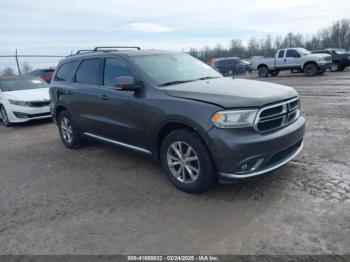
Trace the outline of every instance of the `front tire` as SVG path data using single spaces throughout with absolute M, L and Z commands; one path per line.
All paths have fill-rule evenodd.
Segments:
M 0 112 L 3 124 L 7 127 L 11 126 L 11 123 L 9 119 L 8 118 L 7 112 L 6 111 L 4 107 L 5 106 L 1 106 Z
M 332 62 L 331 66 L 330 67 L 330 71 L 332 72 L 336 72 L 341 70 L 341 66 L 339 62 Z
M 161 164 L 169 179 L 176 188 L 188 193 L 201 193 L 209 189 L 216 183 L 217 177 L 213 162 L 206 146 L 200 137 L 194 132 L 187 129 L 178 129 L 168 134 L 163 141 L 160 150 L 160 156 Z
M 311 76 L 315 76 L 317 75 L 319 70 L 318 68 L 315 64 L 311 63 L 307 64 L 304 68 L 304 74 L 309 77 Z
M 64 145 L 68 148 L 72 149 L 77 148 L 81 146 L 81 135 L 77 126 L 72 117 L 68 111 L 65 110 L 60 113 L 58 120 L 58 125 L 60 136 Z

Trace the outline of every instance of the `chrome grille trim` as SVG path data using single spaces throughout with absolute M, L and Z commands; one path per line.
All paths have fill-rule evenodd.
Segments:
M 279 129 L 290 124 L 299 118 L 300 114 L 299 97 L 297 97 L 286 101 L 274 104 L 261 108 L 258 112 L 253 126 L 255 130 L 262 133 L 264 132 L 268 132 L 273 131 L 277 129 Z M 271 122 L 278 119 L 282 119 L 281 124 L 277 126 L 266 129 L 260 130 L 259 128 L 259 124 L 261 124 Z M 266 116 L 260 117 L 262 113 L 266 111 L 267 110 L 279 107 L 282 106 L 283 110 L 281 112 L 273 114 Z M 295 116 L 291 119 L 289 118 L 296 112 Z

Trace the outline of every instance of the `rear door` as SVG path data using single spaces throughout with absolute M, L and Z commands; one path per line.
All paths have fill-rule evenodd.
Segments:
M 100 128 L 101 116 L 99 112 L 101 104 L 103 104 L 102 95 L 102 86 L 103 66 L 104 58 L 88 58 L 83 60 L 82 60 L 75 74 L 72 86 L 73 86 L 72 90 L 70 106 L 70 110 L 73 116 L 77 120 L 83 132 L 84 131 L 95 133 L 100 132 Z
M 278 68 L 282 68 L 286 66 L 285 51 L 283 48 L 282 50 L 280 50 L 275 59 L 276 59 L 276 67 Z

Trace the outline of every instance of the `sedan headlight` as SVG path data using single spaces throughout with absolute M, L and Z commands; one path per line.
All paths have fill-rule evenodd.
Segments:
M 220 128 L 238 128 L 249 127 L 253 126 L 254 121 L 257 113 L 257 110 L 234 110 L 230 111 L 221 111 L 217 112 L 211 117 L 211 121 L 212 121 L 214 125 Z
M 14 105 L 20 106 L 24 106 L 28 107 L 30 106 L 30 102 L 25 101 L 21 101 L 9 99 L 9 102 Z

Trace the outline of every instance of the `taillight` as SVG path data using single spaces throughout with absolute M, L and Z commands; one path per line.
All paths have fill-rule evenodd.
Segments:
M 49 81 L 50 79 L 50 77 L 48 76 L 43 76 L 42 79 L 46 81 Z

